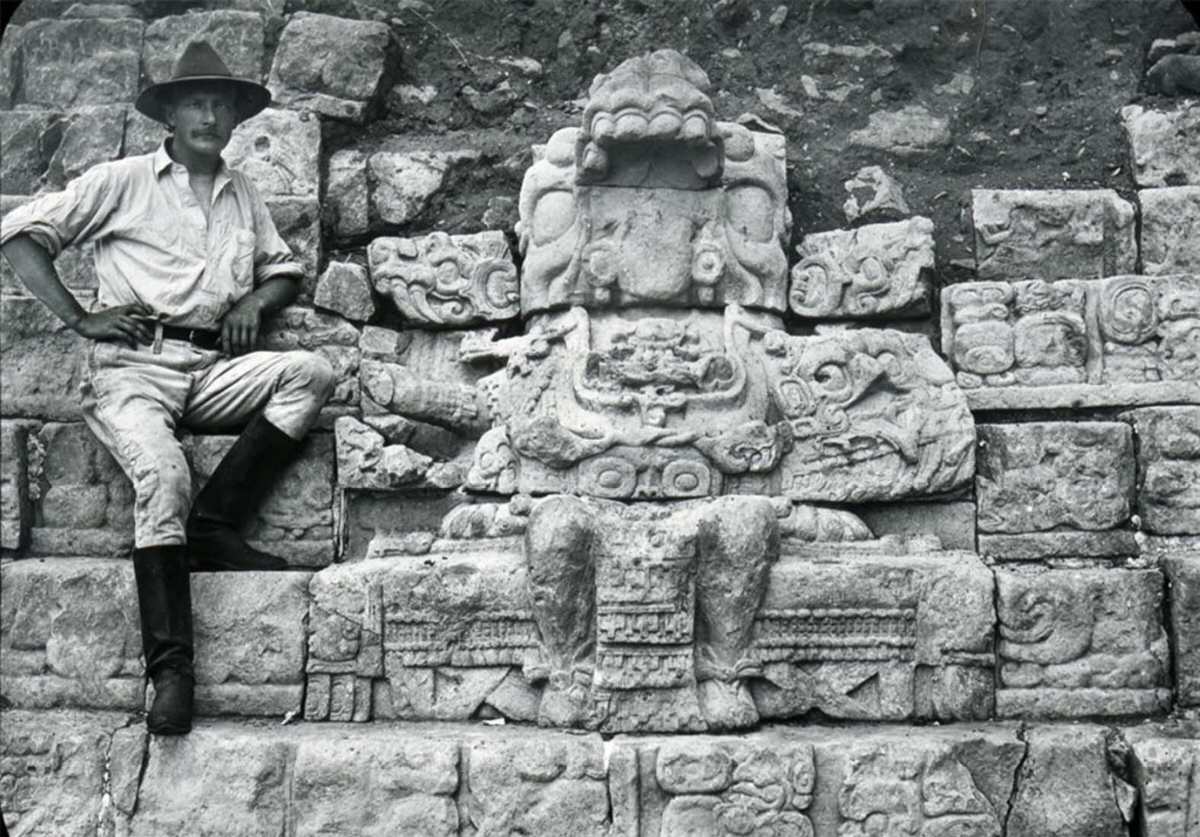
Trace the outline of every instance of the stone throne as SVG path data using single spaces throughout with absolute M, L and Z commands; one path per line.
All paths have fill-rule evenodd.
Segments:
M 682 54 L 664 50 L 629 60 L 593 82 L 581 127 L 560 130 L 535 151 L 520 194 L 521 277 L 479 267 L 465 283 L 433 271 L 386 284 L 401 310 L 419 305 L 455 316 L 519 303 L 523 332 L 517 337 L 463 336 L 457 347 L 461 363 L 499 367 L 473 384 L 447 383 L 384 360 L 364 360 L 360 375 L 364 394 L 394 415 L 448 428 L 473 442 L 473 458 L 464 486 L 476 499 L 447 514 L 439 541 L 420 550 L 381 531 L 370 545 L 371 561 L 331 568 L 316 579 L 306 715 L 310 718 L 462 718 L 486 706 L 516 720 L 611 731 L 705 731 L 751 727 L 762 717 L 795 717 L 816 709 L 836 718 L 986 718 L 992 705 L 992 579 L 974 555 L 938 550 L 937 538 L 879 539 L 845 505 L 953 491 L 974 477 L 975 426 L 952 374 L 924 337 L 883 329 L 839 328 L 801 336 L 787 331 L 787 307 L 803 316 L 841 294 L 849 311 L 884 310 L 912 279 L 909 266 L 877 260 L 843 281 L 827 258 L 807 258 L 789 279 L 785 244 L 789 235 L 784 139 L 715 118 L 705 73 Z

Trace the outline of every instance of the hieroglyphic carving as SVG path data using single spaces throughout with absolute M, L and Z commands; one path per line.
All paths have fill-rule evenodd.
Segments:
M 390 299 L 402 315 L 414 323 L 437 326 L 459 326 L 511 318 L 518 313 L 518 280 L 506 240 L 501 231 L 489 231 L 468 235 L 449 235 L 440 231 L 418 238 L 376 238 L 368 248 L 371 280 L 376 290 Z
M 800 260 L 792 269 L 789 296 L 790 309 L 800 316 L 814 318 L 845 318 L 924 313 L 928 307 L 932 279 L 929 272 L 934 265 L 933 223 L 928 218 L 918 217 L 899 222 L 869 225 L 854 229 L 808 234 L 797 249 Z
M 997 571 L 999 634 L 999 688 L 997 694 L 997 713 L 1005 717 L 1152 714 L 1170 706 L 1168 642 L 1161 621 L 1163 582 L 1159 570 L 1097 570 Z
M 1200 407 L 1156 407 L 1138 409 L 1130 412 L 1138 439 L 1138 465 L 1137 510 L 1144 528 L 1153 533 L 1173 535 L 1200 534 Z

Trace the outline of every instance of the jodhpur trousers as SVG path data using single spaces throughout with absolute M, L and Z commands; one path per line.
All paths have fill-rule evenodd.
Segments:
M 222 358 L 216 350 L 202 350 L 183 340 L 162 340 L 161 353 L 155 354 L 149 345 L 133 349 L 116 342 L 93 342 L 88 357 L 88 371 L 83 388 L 83 417 L 88 426 L 114 456 L 134 485 L 135 544 L 138 548 L 186 543 L 185 526 L 191 502 L 191 475 L 175 430 L 180 425 L 198 429 L 229 429 L 244 423 L 260 410 L 271 424 L 294 439 L 302 438 L 315 421 L 334 384 L 333 368 L 325 358 L 307 351 L 255 352 L 232 358 Z

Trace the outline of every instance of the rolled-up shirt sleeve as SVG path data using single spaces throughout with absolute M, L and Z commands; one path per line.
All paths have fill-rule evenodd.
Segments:
M 67 245 L 82 243 L 103 236 L 107 221 L 119 204 L 121 187 L 108 166 L 97 166 L 69 183 L 64 190 L 39 196 L 7 213 L 0 221 L 0 246 L 20 235 L 29 235 L 55 258 Z
M 250 190 L 252 201 L 255 235 L 254 280 L 256 287 L 270 279 L 283 278 L 302 280 L 305 274 L 304 267 L 278 232 L 269 210 L 262 198 L 251 185 Z

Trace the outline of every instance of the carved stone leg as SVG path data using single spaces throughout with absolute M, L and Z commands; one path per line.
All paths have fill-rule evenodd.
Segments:
M 700 705 L 710 730 L 730 729 L 754 725 L 759 717 L 744 679 L 755 673 L 745 657 L 750 641 L 753 622 L 765 593 L 769 568 L 779 555 L 779 538 L 776 512 L 768 498 L 729 496 L 716 499 L 704 509 L 699 525 L 699 566 L 697 584 L 696 651 L 695 656 Z
M 549 669 L 549 681 L 543 693 L 538 720 L 542 726 L 577 726 L 583 724 L 588 715 L 595 646 L 595 567 L 591 552 L 593 513 L 579 498 L 555 495 L 540 502 L 530 515 L 525 540 L 533 614 L 540 633 L 543 654 Z

